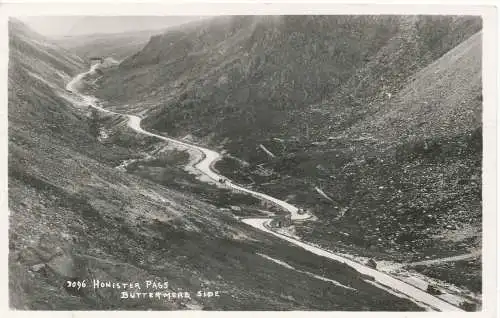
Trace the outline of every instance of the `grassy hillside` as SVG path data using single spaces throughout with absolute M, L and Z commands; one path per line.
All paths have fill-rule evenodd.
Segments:
M 416 305 L 377 288 L 366 282 L 358 273 L 339 263 L 328 261 L 258 232 L 237 221 L 229 211 L 199 200 L 200 196 L 189 190 L 181 192 L 145 178 L 113 168 L 124 160 L 138 157 L 157 145 L 155 141 L 135 134 L 127 129 L 123 119 L 88 111 L 70 104 L 64 85 L 70 77 L 86 68 L 79 59 L 53 45 L 15 21 L 11 21 L 9 31 L 10 48 L 9 65 L 9 306 L 15 309 L 48 310 L 122 309 L 133 310 L 162 309 L 251 310 L 421 310 Z M 220 290 L 221 296 L 216 298 L 197 298 L 190 300 L 120 299 L 120 289 L 92 288 L 91 279 L 115 282 L 140 282 L 144 291 L 144 280 L 168 281 L 170 291 Z M 66 280 L 86 280 L 87 287 L 81 289 L 65 288 Z M 310 274 L 321 275 L 351 288 L 345 288 L 317 278 Z M 169 160 L 161 158 L 171 171 L 176 171 L 174 162 L 183 158 Z M 289 268 L 265 258 L 261 254 L 283 261 L 297 269 Z M 110 135 L 104 139 L 94 132 L 106 129 Z

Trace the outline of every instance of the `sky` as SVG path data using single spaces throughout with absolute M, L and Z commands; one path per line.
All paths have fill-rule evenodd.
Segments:
M 168 27 L 177 25 L 204 18 L 200 16 L 139 16 L 135 17 L 131 16 L 113 16 L 109 17 L 99 16 L 30 16 L 28 17 L 16 17 L 25 23 L 31 28 L 38 33 L 50 37 L 54 37 L 83 35 L 99 33 L 117 33 L 135 31 L 164 29 Z

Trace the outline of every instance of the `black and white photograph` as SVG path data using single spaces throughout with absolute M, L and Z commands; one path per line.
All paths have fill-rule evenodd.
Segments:
M 8 245 L 8 307 L 15 311 L 268 311 L 397 312 L 483 312 L 486 283 L 495 284 L 495 272 L 485 280 L 486 215 L 495 223 L 495 194 L 485 203 L 485 179 L 497 173 L 485 155 L 485 138 L 496 139 L 495 98 L 485 93 L 485 56 L 488 43 L 486 8 L 469 6 L 471 10 L 382 12 L 266 13 L 163 12 L 148 14 L 88 14 L 75 8 L 71 14 L 9 13 L 7 24 L 6 114 L 6 197 Z M 496 264 L 495 241 L 488 242 L 490 271 Z M 494 226 L 487 237 L 496 239 Z M 489 183 L 490 193 L 497 185 Z

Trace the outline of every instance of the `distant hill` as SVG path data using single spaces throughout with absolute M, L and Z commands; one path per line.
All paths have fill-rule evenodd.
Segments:
M 101 16 L 97 15 L 89 16 L 80 15 L 46 16 L 26 16 L 19 18 L 23 21 L 31 28 L 53 40 L 55 38 L 62 36 L 72 36 L 76 37 L 94 34 L 110 34 L 131 33 L 139 31 L 156 30 L 163 30 L 169 27 L 205 18 L 201 16 L 187 16 L 169 15 L 147 16 L 139 15 L 123 16 L 119 15 L 113 16 Z
M 121 60 L 140 51 L 149 40 L 151 36 L 164 32 L 164 30 L 152 30 L 148 31 L 129 32 L 114 34 L 100 34 L 73 36 L 69 36 L 52 40 L 60 46 L 84 59 L 87 59 L 94 56 L 112 57 L 117 60 Z

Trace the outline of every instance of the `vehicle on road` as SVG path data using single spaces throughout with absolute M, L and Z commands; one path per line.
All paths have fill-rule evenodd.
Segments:
M 430 283 L 427 287 L 426 291 L 430 294 L 435 295 L 441 295 L 442 293 L 442 291 L 435 286 L 431 284 Z

